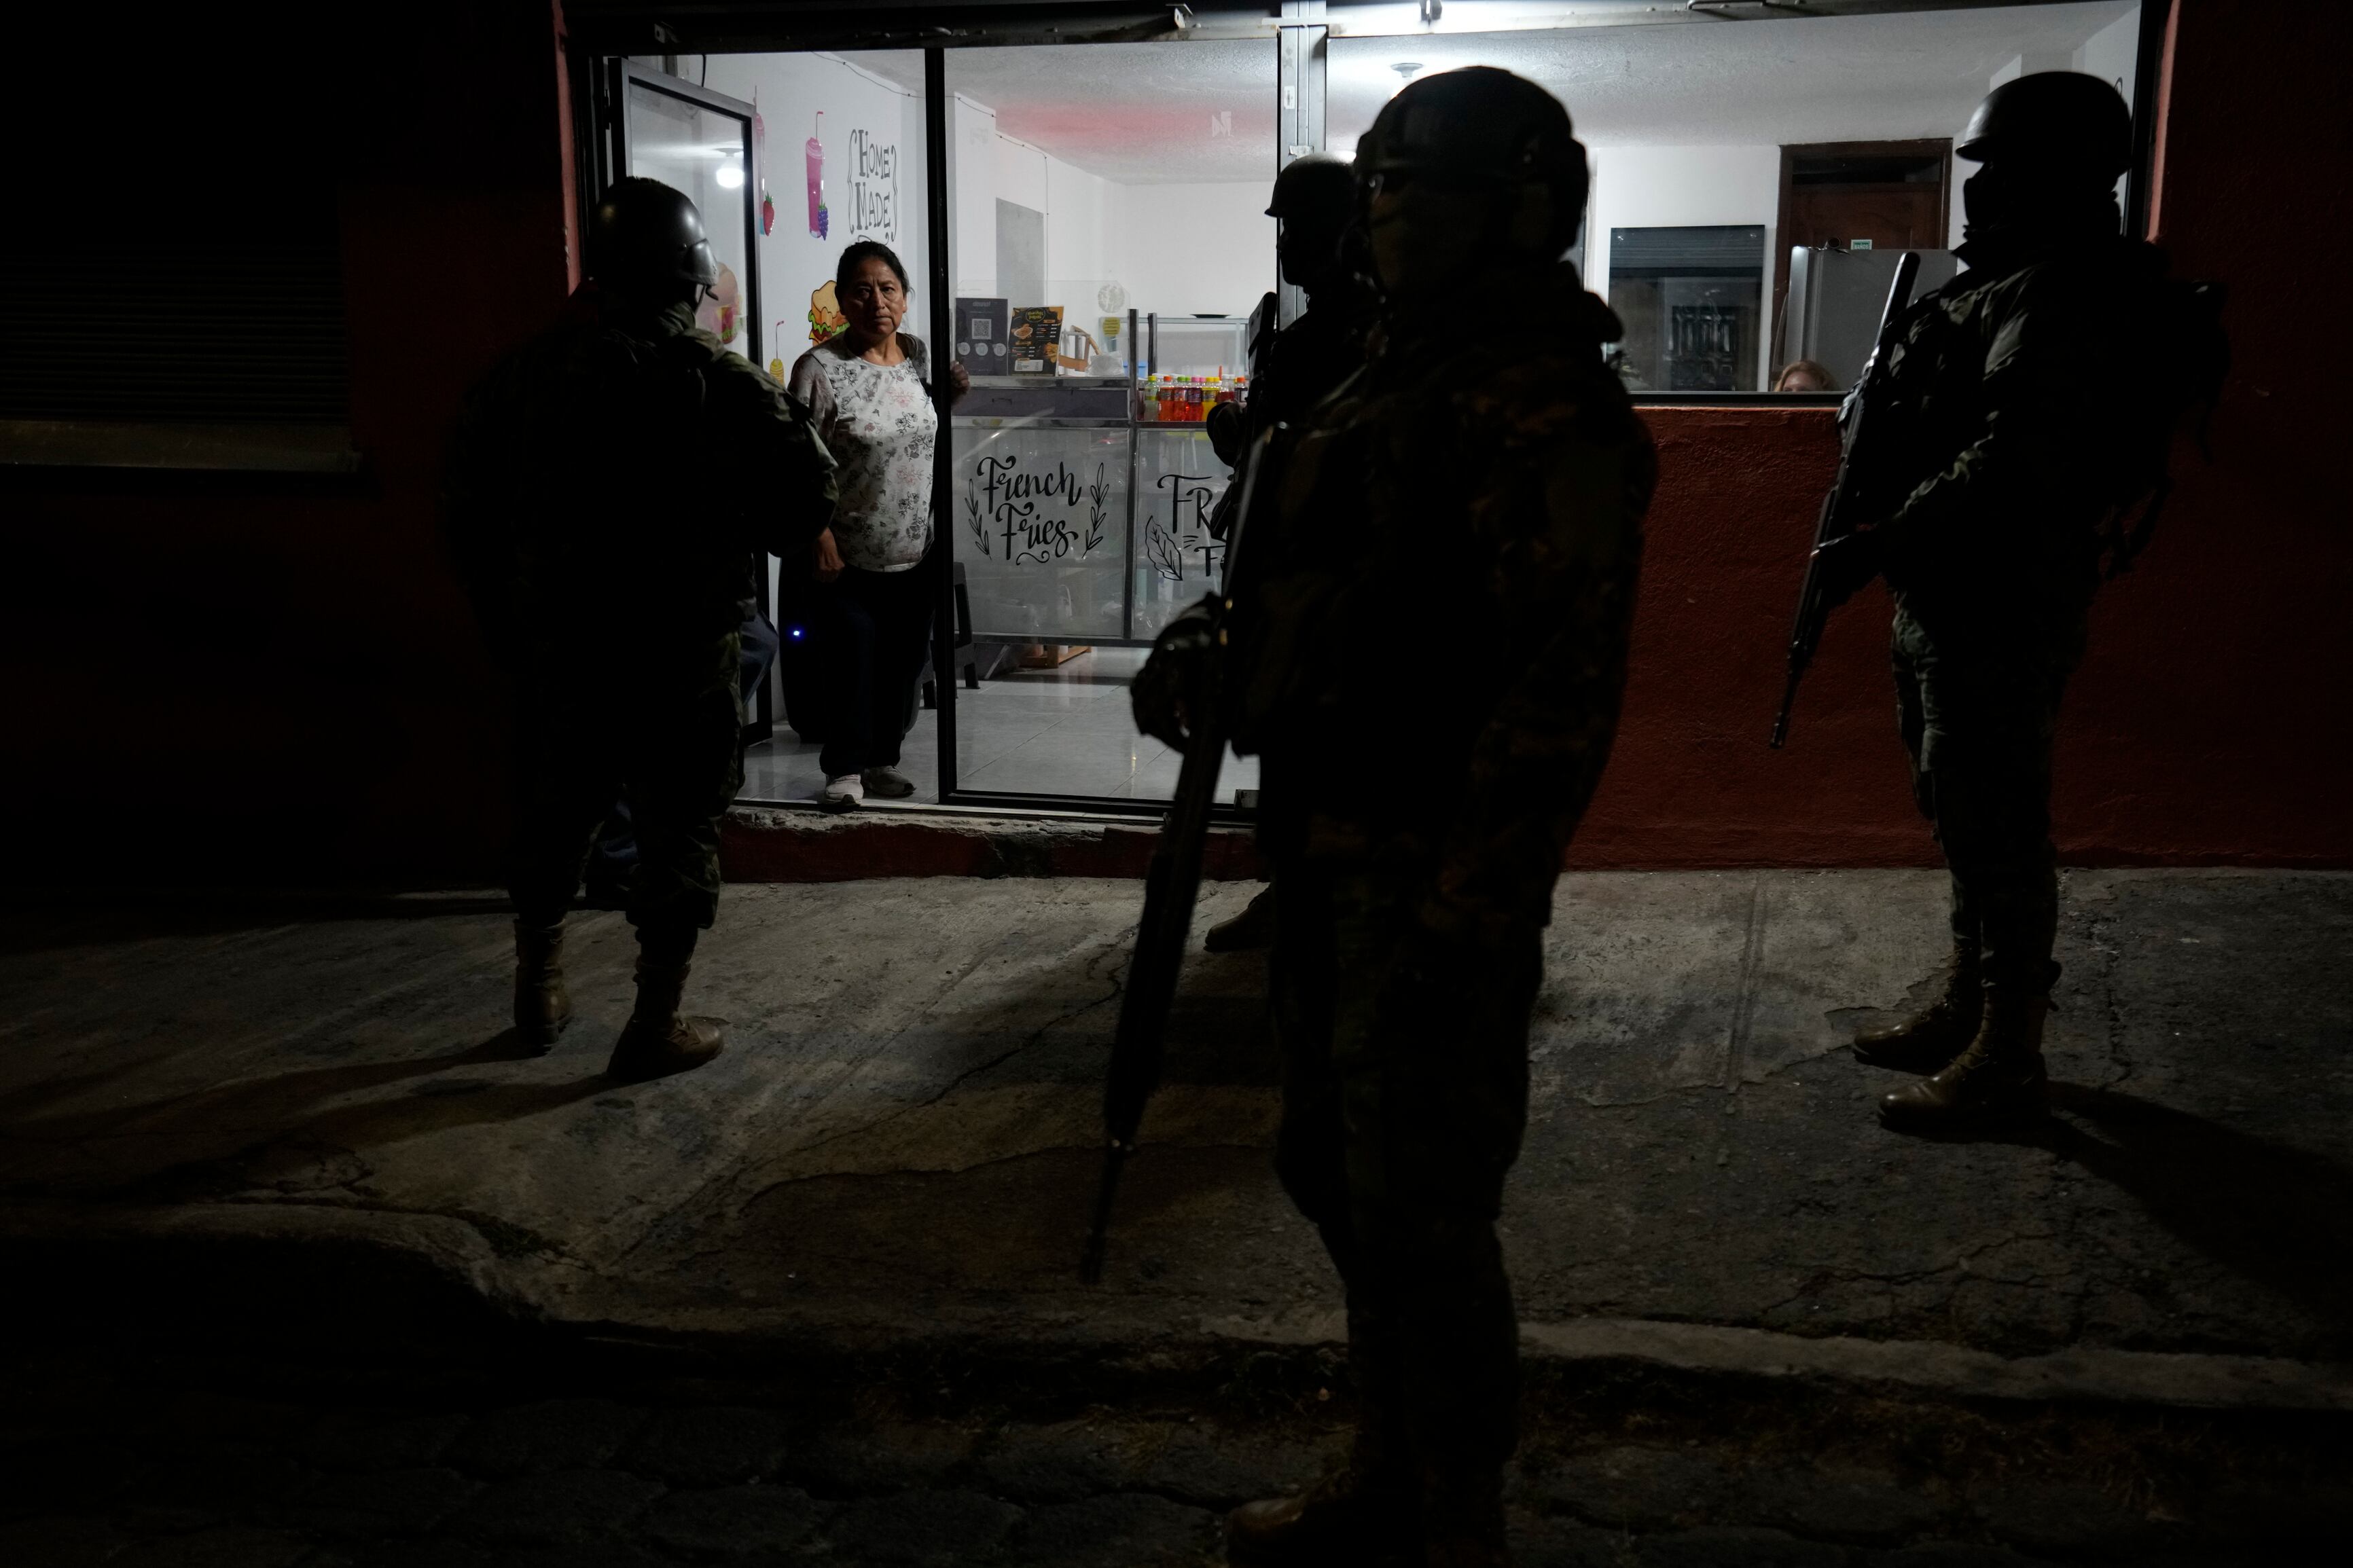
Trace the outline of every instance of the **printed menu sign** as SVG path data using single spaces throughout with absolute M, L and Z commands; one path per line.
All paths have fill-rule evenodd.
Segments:
M 1008 302 L 1004 298 L 958 297 L 955 301 L 955 353 L 957 361 L 973 375 L 1000 375 L 1008 373 Z
M 1060 307 L 1029 306 L 1012 309 L 1008 331 L 1008 367 L 1011 374 L 1051 376 L 1055 372 L 1055 355 L 1059 350 L 1061 313 Z

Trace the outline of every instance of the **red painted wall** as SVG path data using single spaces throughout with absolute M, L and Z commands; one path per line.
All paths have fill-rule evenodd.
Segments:
M 248 160 L 239 176 L 332 179 L 343 195 L 356 441 L 369 459 L 364 482 L 330 492 L 282 483 L 11 477 L 0 502 L 0 688 L 8 697 L 0 810 L 16 830 L 0 878 L 13 881 L 302 882 L 372 878 L 417 884 L 496 877 L 502 825 L 503 694 L 438 554 L 432 499 L 442 434 L 468 383 L 554 310 L 567 285 L 565 198 L 552 16 L 544 0 L 429 0 L 329 35 L 319 6 L 284 11 L 280 27 L 209 28 L 149 52 L 195 87 L 182 114 L 149 108 L 142 137 L 199 146 L 209 111 L 204 51 L 273 86 L 272 111 L 332 154 L 312 169 Z M 2183 0 L 2169 91 L 2159 233 L 2183 273 L 2228 281 L 2237 368 L 2212 426 L 2213 461 L 2185 450 L 2164 534 L 2140 569 L 2105 594 L 2061 741 L 2057 821 L 2073 861 L 2353 866 L 2346 733 L 2353 672 L 2353 540 L 2336 459 L 2352 429 L 2343 353 L 2308 290 L 2340 287 L 2352 157 L 2336 79 L 2353 47 L 2353 8 L 2316 0 Z M 1886 602 L 1873 591 L 1838 615 L 1804 692 L 1788 751 L 1766 750 L 1789 607 L 1834 446 L 1826 410 L 1654 412 L 1662 465 L 1622 738 L 1574 858 L 1584 866 L 1872 865 L 1926 862 L 1933 851 L 1910 808 L 1884 664 Z
M 420 883 L 496 875 L 502 836 L 503 697 L 439 553 L 435 504 L 443 434 L 468 384 L 509 346 L 554 317 L 568 284 L 554 16 L 547 0 L 423 0 L 393 9 L 253 4 L 150 19 L 104 54 L 103 81 L 76 74 L 73 89 L 119 93 L 130 139 L 123 166 L 138 171 L 109 242 L 136 244 L 139 222 L 164 223 L 209 180 L 337 190 L 342 219 L 354 440 L 366 468 L 357 482 L 70 473 L 5 477 L 0 509 L 0 689 L 9 693 L 0 809 L 14 830 L 0 880 L 301 883 L 363 878 Z M 100 58 L 60 37 L 58 58 Z

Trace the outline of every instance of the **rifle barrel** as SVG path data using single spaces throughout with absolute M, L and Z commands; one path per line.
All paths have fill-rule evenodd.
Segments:
M 1104 1108 L 1106 1146 L 1098 1199 L 1080 1261 L 1082 1280 L 1092 1285 L 1101 1279 L 1115 1194 L 1124 1162 L 1134 1151 L 1148 1100 L 1158 1081 L 1166 1030 L 1200 883 L 1206 839 L 1229 731 L 1219 701 L 1221 672 L 1213 671 L 1190 731 L 1175 795 L 1147 868 L 1145 900 L 1106 1079 Z M 1252 445 L 1242 478 L 1242 500 L 1227 545 L 1225 605 L 1230 605 L 1237 554 L 1245 538 L 1266 455 L 1276 433 L 1271 428 Z
M 1824 545 L 1854 531 L 1841 524 L 1841 499 L 1847 495 L 1854 470 L 1852 460 L 1860 438 L 1870 384 L 1883 373 L 1887 342 L 1893 324 L 1908 305 L 1919 269 L 1919 253 L 1906 250 L 1899 258 L 1871 353 L 1853 395 L 1852 407 L 1833 484 L 1822 505 L 1792 627 L 1784 692 L 1768 742 L 1770 750 L 1784 749 L 1798 689 L 1823 631 L 1828 611 L 1821 602 L 1820 552 Z

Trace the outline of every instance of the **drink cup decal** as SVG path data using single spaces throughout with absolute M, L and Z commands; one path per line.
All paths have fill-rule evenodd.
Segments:
M 823 111 L 817 111 L 813 133 L 805 145 L 805 156 L 809 237 L 822 239 L 828 237 L 829 231 L 829 214 L 824 201 L 824 184 L 823 177 L 824 152 L 819 137 Z
M 755 89 L 753 121 L 753 137 L 755 165 L 759 173 L 758 184 L 760 231 L 763 237 L 773 234 L 776 208 L 767 190 L 765 125 L 757 106 L 757 94 Z

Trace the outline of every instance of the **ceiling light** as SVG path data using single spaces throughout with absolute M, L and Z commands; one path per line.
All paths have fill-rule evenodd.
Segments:
M 714 181 L 721 188 L 730 190 L 740 188 L 744 184 L 744 174 L 740 163 L 732 157 L 714 173 Z
M 1389 96 L 1394 97 L 1424 68 L 1423 64 L 1418 60 L 1394 63 L 1390 68 L 1398 76 L 1398 81 L 1390 90 Z

